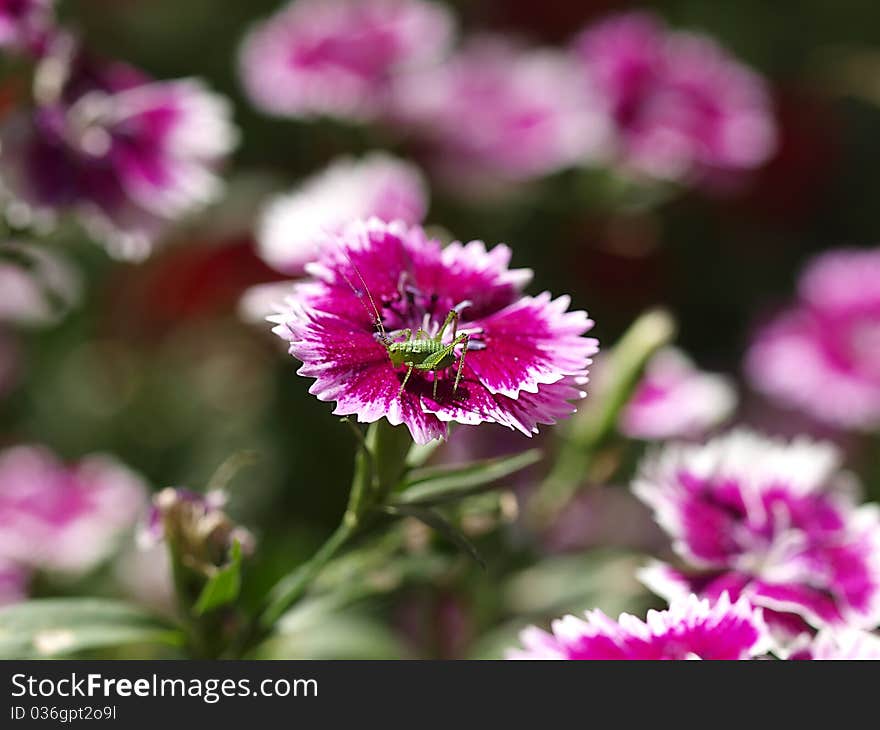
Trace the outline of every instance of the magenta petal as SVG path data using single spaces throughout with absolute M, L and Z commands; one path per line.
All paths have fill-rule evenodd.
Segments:
M 325 236 L 326 240 L 319 241 L 322 251 L 319 260 L 306 266 L 307 273 L 327 287 L 321 290 L 317 287 L 310 291 L 312 306 L 362 321 L 372 330 L 375 320 L 374 305 L 380 310 L 387 329 L 391 330 L 411 324 L 402 308 L 408 304 L 402 302 L 407 287 L 415 286 L 414 276 L 428 267 L 436 266 L 440 256 L 439 241 L 428 239 L 421 228 L 414 226 L 410 228 L 400 221 L 387 223 L 373 217 L 366 222 L 357 221 L 348 226 L 337 236 Z
M 585 621 L 570 615 L 553 623 L 551 635 L 532 627 L 521 635 L 526 650 L 511 653 L 510 658 L 530 659 L 613 660 L 680 660 L 684 659 L 731 660 L 749 659 L 765 652 L 768 646 L 768 635 L 759 609 L 755 609 L 744 598 L 732 604 L 727 594 L 723 594 L 714 604 L 691 595 L 674 601 L 666 611 L 649 611 L 645 622 L 623 613 L 616 622 L 600 611 L 587 612 Z
M 838 624 L 844 619 L 832 595 L 810 586 L 790 584 L 778 585 L 758 581 L 751 585 L 752 600 L 757 604 L 779 612 L 795 613 L 802 616 L 814 625 Z
M 582 374 L 591 357 L 599 350 L 597 340 L 581 337 L 594 325 L 584 312 L 567 312 L 570 298 L 562 296 L 552 302 L 548 292 L 534 298 L 526 297 L 494 314 L 473 323 L 482 329 L 485 348 L 468 354 L 468 365 L 491 392 L 514 398 L 522 391 L 536 393 L 539 385 L 557 382 L 565 376 Z
M 451 393 L 451 381 L 447 380 L 438 387 L 438 398 L 436 402 L 428 393 L 423 399 L 423 407 L 444 422 L 457 422 L 470 425 L 476 425 L 482 422 L 491 422 L 500 424 L 516 430 L 527 436 L 537 433 L 539 425 L 551 425 L 571 415 L 576 409 L 571 402 L 584 398 L 585 392 L 579 388 L 582 378 L 567 378 L 561 382 L 541 386 L 536 394 L 522 393 L 516 400 L 500 395 L 494 395 L 473 376 L 463 377 L 455 397 Z
M 732 487 L 726 500 L 721 494 L 703 499 L 697 498 L 687 502 L 682 512 L 683 532 L 679 545 L 682 552 L 687 552 L 698 564 L 713 565 L 723 565 L 734 554 L 740 551 L 734 539 L 737 517 L 742 517 L 744 511 L 742 502 L 737 489 Z M 683 480 L 690 475 L 681 475 Z
M 719 599 L 722 594 L 727 593 L 732 600 L 738 600 L 745 592 L 751 580 L 750 576 L 732 571 L 716 571 L 680 570 L 659 561 L 655 561 L 638 571 L 638 579 L 654 593 L 669 601 L 680 599 L 692 594 L 708 598 L 714 601 Z
M 391 367 L 387 359 L 381 366 L 367 369 L 359 373 L 354 373 L 345 394 L 337 399 L 336 415 L 358 415 L 358 421 L 371 422 L 385 416 L 392 425 L 406 424 L 415 442 L 422 444 L 438 438 L 446 438 L 448 427 L 433 415 L 422 410 L 420 397 L 408 388 L 398 395 L 403 376 Z
M 538 433 L 538 425 L 552 425 L 576 412 L 575 402 L 587 396 L 583 388 L 586 378 L 578 376 L 568 376 L 559 382 L 539 386 L 537 393 L 522 392 L 515 400 L 499 395 L 495 399 L 507 414 L 507 419 L 512 426 L 525 434 Z
M 528 269 L 509 269 L 512 253 L 508 246 L 500 244 L 488 250 L 483 241 L 471 241 L 465 244 L 455 241 L 442 249 L 440 259 L 435 265 L 427 260 L 419 275 L 420 282 L 425 287 L 436 291 L 453 307 L 467 300 L 472 304 L 461 312 L 464 319 L 471 322 L 481 317 L 496 311 L 514 302 L 520 295 L 521 290 L 532 280 L 532 271 Z
M 456 422 L 468 425 L 475 425 L 485 422 L 492 422 L 515 428 L 506 411 L 501 407 L 496 399 L 466 368 L 458 389 L 453 396 L 453 384 L 451 380 L 442 381 L 438 386 L 438 396 L 435 402 L 431 389 L 426 391 L 423 401 L 425 409 L 444 422 Z
M 828 564 L 834 588 L 839 598 L 849 609 L 848 621 L 853 624 L 873 628 L 880 620 L 880 521 L 873 506 L 867 505 L 859 510 L 858 520 L 866 526 L 860 531 L 853 529 L 851 541 L 827 548 L 824 554 Z
M 473 241 L 465 245 L 455 242 L 441 249 L 438 241 L 428 239 L 423 230 L 416 226 L 410 228 L 401 222 L 387 224 L 375 219 L 366 225 L 353 225 L 339 236 L 322 244 L 324 254 L 319 262 L 307 267 L 307 271 L 333 288 L 314 306 L 337 310 L 343 304 L 354 316 L 373 315 L 367 291 L 378 305 L 385 303 L 386 327 L 391 329 L 422 324 L 405 307 L 412 306 L 422 313 L 430 310 L 431 318 L 440 323 L 451 309 L 469 301 L 469 306 L 463 307 L 461 329 L 465 329 L 475 318 L 493 313 L 515 301 L 521 289 L 531 278 L 531 271 L 518 269 L 509 270 L 510 249 L 500 244 L 488 252 L 483 242 Z M 402 300 L 408 291 L 422 293 L 410 306 Z
M 682 466 L 670 469 L 663 481 L 663 489 L 655 488 L 653 478 L 638 480 L 633 490 L 647 504 L 654 509 L 659 523 L 675 537 L 676 550 L 688 560 L 701 567 L 723 567 L 740 549 L 734 538 L 736 523 L 744 517 L 744 504 L 737 484 L 730 480 L 719 486 Z
M 769 629 L 777 649 L 783 649 L 804 635 L 812 635 L 813 628 L 801 615 L 783 610 L 777 611 L 767 607 L 756 593 L 756 586 L 751 576 L 733 571 L 718 571 L 680 570 L 666 564 L 655 561 L 639 571 L 638 578 L 650 590 L 670 602 L 683 599 L 692 593 L 715 602 L 726 592 L 734 601 L 744 597 L 754 605 L 762 607 L 764 620 Z

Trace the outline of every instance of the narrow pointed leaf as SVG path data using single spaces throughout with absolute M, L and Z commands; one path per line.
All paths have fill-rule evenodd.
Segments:
M 486 565 L 473 544 L 468 537 L 452 524 L 441 514 L 435 510 L 415 505 L 395 505 L 384 508 L 390 514 L 415 518 L 439 533 L 472 558 L 481 567 L 485 569 Z
M 0 659 L 50 658 L 67 656 L 83 650 L 106 648 L 131 644 L 150 644 L 181 645 L 183 636 L 174 627 L 133 605 L 114 600 L 65 598 L 67 599 L 40 599 L 12 605 L 0 609 Z
M 395 505 L 416 504 L 424 506 L 434 505 L 455 500 L 482 491 L 498 481 L 538 462 L 542 456 L 539 450 L 533 449 L 520 454 L 471 463 L 456 467 L 435 467 L 416 470 L 411 473 L 405 490 L 395 497 Z
M 229 563 L 212 576 L 204 586 L 194 607 L 195 614 L 200 615 L 233 602 L 237 599 L 241 588 L 241 546 L 236 540 L 232 548 Z

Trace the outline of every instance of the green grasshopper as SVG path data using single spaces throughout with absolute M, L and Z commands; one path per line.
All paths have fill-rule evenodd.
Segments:
M 389 336 L 382 322 L 378 308 L 358 268 L 347 254 L 343 252 L 362 283 L 372 309 L 370 313 L 374 320 L 374 325 L 378 331 L 378 339 L 385 347 L 393 367 L 407 366 L 407 371 L 396 397 L 401 398 L 408 382 L 414 370 L 435 372 L 433 384 L 433 397 L 436 401 L 439 379 L 437 373 L 455 364 L 455 348 L 459 345 L 463 345 L 458 362 L 453 389 L 453 397 L 457 391 L 462 375 L 469 342 L 469 334 L 457 332 L 460 312 L 469 302 L 463 303 L 449 311 L 443 323 L 435 335 L 431 336 L 426 330 L 420 327 L 413 336 L 412 328 L 406 328 L 393 333 L 394 337 Z M 452 340 L 447 344 L 443 344 L 443 337 L 450 324 L 452 328 Z M 343 275 L 356 295 L 361 299 L 362 293 Z
M 431 337 L 424 329 L 419 328 L 413 337 L 412 329 L 407 328 L 395 334 L 403 339 L 391 340 L 377 317 L 376 322 L 380 329 L 380 340 L 384 344 L 394 368 L 406 365 L 408 369 L 398 393 L 398 399 L 402 396 L 406 385 L 414 370 L 435 372 L 433 384 L 433 397 L 436 401 L 439 378 L 435 374 L 453 365 L 455 361 L 455 349 L 459 344 L 463 345 L 457 368 L 453 389 L 453 396 L 456 394 L 462 375 L 470 335 L 466 333 L 457 334 L 457 328 L 460 315 L 456 309 L 452 308 L 435 336 Z M 453 328 L 451 343 L 444 345 L 442 341 L 444 333 L 451 323 Z

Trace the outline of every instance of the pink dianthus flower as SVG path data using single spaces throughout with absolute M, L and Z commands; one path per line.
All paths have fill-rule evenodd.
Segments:
M 343 234 L 324 243 L 320 260 L 306 267 L 314 279 L 296 284 L 276 317 L 274 332 L 290 343 L 289 353 L 303 362 L 298 374 L 316 379 L 310 391 L 323 401 L 335 401 L 337 415 L 356 415 L 361 422 L 373 422 L 385 417 L 393 425 L 405 423 L 418 443 L 446 436 L 448 422 L 471 424 L 493 421 L 531 436 L 540 424 L 551 424 L 575 411 L 572 402 L 582 398 L 591 356 L 597 351 L 597 341 L 583 336 L 594 324 L 583 311 L 568 312 L 569 297 L 553 298 L 546 292 L 534 297 L 522 295 L 522 287 L 531 279 L 531 271 L 507 269 L 512 251 L 502 244 L 488 251 L 482 242 L 453 243 L 442 249 L 438 241 L 428 239 L 422 228 L 373 220 L 352 224 Z M 389 355 L 388 343 L 405 340 L 406 329 L 435 336 L 452 310 L 460 316 L 456 331 L 460 335 L 449 366 L 437 371 L 415 370 L 404 386 L 408 366 L 395 366 Z M 452 344 L 455 325 L 448 326 L 442 336 L 443 345 Z M 466 357 L 459 386 L 454 383 L 462 357 Z M 376 316 L 383 326 L 377 333 Z

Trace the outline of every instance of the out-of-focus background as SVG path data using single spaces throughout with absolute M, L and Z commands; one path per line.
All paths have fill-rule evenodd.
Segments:
M 755 393 L 744 377 L 744 356 L 755 328 L 794 298 L 799 272 L 815 254 L 834 247 L 874 245 L 880 238 L 880 15 L 874 3 L 807 0 L 787 9 L 763 2 L 711 3 L 686 0 L 650 3 L 493 0 L 450 2 L 461 36 L 487 31 L 515 37 L 528 45 L 564 47 L 584 28 L 611 13 L 647 8 L 665 20 L 670 29 L 706 33 L 767 81 L 777 126 L 776 148 L 769 160 L 731 182 L 675 187 L 635 184 L 624 188 L 585 170 L 568 168 L 530 181 L 500 195 L 465 194 L 434 173 L 418 146 L 386 125 L 270 117 L 255 107 L 241 87 L 237 56 L 246 31 L 280 7 L 278 0 L 63 0 L 59 16 L 99 54 L 125 60 L 159 79 L 197 76 L 232 100 L 240 144 L 223 172 L 228 186 L 221 202 L 173 227 L 150 257 L 140 262 L 116 261 L 74 226 L 61 226 L 44 244 L 62 251 L 79 279 L 80 296 L 65 316 L 47 327 L 4 326 L 0 343 L 15 353 L 0 404 L 0 446 L 40 442 L 66 461 L 105 451 L 144 476 L 153 489 L 176 485 L 202 489 L 223 459 L 240 450 L 254 451 L 257 459 L 231 481 L 229 513 L 252 530 L 259 547 L 249 566 L 246 593 L 255 599 L 279 576 L 307 557 L 338 522 L 346 500 L 355 446 L 351 434 L 308 390 L 309 384 L 267 325 L 242 320 L 240 297 L 252 285 L 285 279 L 255 255 L 254 226 L 261 205 L 339 157 L 383 149 L 418 163 L 429 179 L 430 205 L 425 221 L 446 238 L 511 244 L 514 265 L 535 270 L 531 292 L 566 293 L 596 321 L 595 335 L 610 346 L 646 308 L 665 306 L 678 321 L 678 345 L 703 369 L 725 374 L 738 382 L 740 402 L 736 418 L 773 433 L 810 432 L 835 438 L 849 448 L 849 464 L 880 497 L 880 461 L 875 439 L 843 436 Z M 438 563 L 420 567 L 398 587 L 346 608 L 277 651 L 280 656 L 448 657 L 497 656 L 525 619 L 598 605 L 610 613 L 655 604 L 631 578 L 644 553 L 663 549 L 665 539 L 625 489 L 642 444 L 630 443 L 607 485 L 586 494 L 538 541 L 514 521 L 482 534 L 477 520 L 473 536 L 489 567 L 485 572 L 441 543 Z M 127 595 L 162 604 L 161 575 L 132 548 L 119 549 L 110 562 L 75 581 L 35 577 L 30 595 Z M 434 458 L 453 460 L 520 450 L 532 445 L 521 436 L 491 426 L 457 430 Z M 528 475 L 508 488 L 528 491 Z M 415 530 L 406 540 L 427 540 Z

